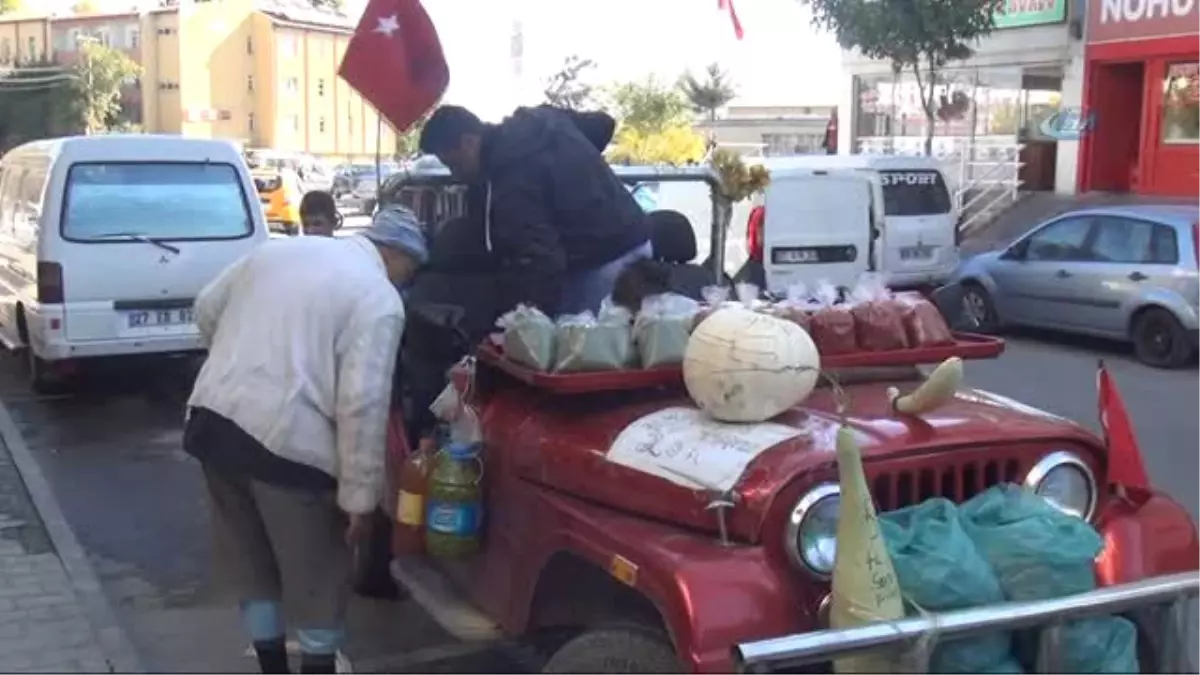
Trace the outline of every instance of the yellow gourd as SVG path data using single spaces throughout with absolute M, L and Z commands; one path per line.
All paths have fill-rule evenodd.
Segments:
M 941 363 L 922 384 L 909 394 L 901 396 L 897 388 L 891 386 L 887 392 L 889 400 L 897 412 L 910 415 L 918 415 L 935 409 L 952 399 L 960 386 L 963 378 L 963 360 L 958 357 L 950 357 Z
M 832 628 L 846 628 L 874 622 L 898 620 L 904 617 L 904 607 L 895 571 L 882 536 L 871 494 L 866 480 L 860 451 L 851 430 L 843 426 L 838 431 L 836 444 L 838 472 L 841 495 L 837 526 L 837 545 L 832 577 L 832 597 L 830 609 L 830 623 Z M 880 673 L 895 672 L 900 665 L 899 652 L 880 651 L 835 660 L 834 667 L 836 673 Z

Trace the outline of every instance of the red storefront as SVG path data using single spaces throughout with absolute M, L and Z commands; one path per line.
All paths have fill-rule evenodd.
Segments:
M 1197 95 L 1200 78 L 1200 0 L 1087 0 L 1086 67 L 1083 96 L 1084 106 L 1095 124 L 1080 145 L 1079 191 L 1093 190 L 1176 196 L 1200 195 L 1200 99 Z

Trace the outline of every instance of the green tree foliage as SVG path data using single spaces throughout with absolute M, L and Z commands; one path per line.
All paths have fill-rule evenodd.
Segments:
M 695 112 L 705 114 L 709 120 L 715 120 L 719 109 L 725 106 L 736 97 L 736 89 L 728 75 L 716 62 L 707 66 L 703 79 L 698 78 L 690 72 L 686 72 L 681 78 L 679 86 L 683 94 Z
M 0 0 L 0 14 L 15 12 L 23 9 L 24 3 L 20 0 Z
M 633 127 L 622 128 L 618 133 L 614 142 L 605 153 L 611 162 L 629 165 L 656 165 L 660 164 L 683 165 L 689 162 L 699 162 L 703 157 L 706 146 L 705 139 L 688 125 L 676 125 L 657 131 L 644 133 Z
M 687 100 L 676 87 L 667 86 L 652 76 L 643 81 L 619 83 L 611 86 L 607 92 L 607 108 L 623 127 L 630 127 L 643 134 L 660 132 L 689 122 L 688 115 L 689 108 Z
M 0 154 L 24 142 L 75 132 L 78 128 L 74 125 L 74 80 L 70 71 L 58 68 L 50 62 L 26 63 L 22 68 L 0 78 Z
M 121 89 L 124 84 L 142 75 L 142 68 L 123 53 L 92 40 L 80 42 L 78 63 L 75 68 L 74 86 L 78 113 L 82 128 L 88 133 L 99 133 L 107 130 L 117 123 L 121 110 Z
M 595 68 L 595 62 L 590 59 L 583 59 L 576 55 L 571 55 L 566 58 L 561 69 L 548 78 L 544 91 L 546 102 L 557 107 L 573 110 L 579 110 L 587 107 L 593 103 L 593 87 L 580 79 L 586 72 Z
M 994 29 L 994 15 L 1003 7 L 1005 0 L 800 0 L 812 9 L 814 25 L 832 32 L 843 49 L 855 48 L 866 57 L 890 61 L 896 72 L 911 71 L 915 77 L 926 122 L 925 154 L 931 154 L 934 124 L 937 107 L 935 97 L 939 73 L 950 62 L 967 58 L 972 54 L 972 45 Z
M 85 14 L 96 13 L 98 10 L 95 0 L 78 0 L 72 5 L 71 10 L 76 14 Z
M 425 125 L 425 123 L 432 111 L 430 112 L 417 121 L 405 132 L 396 134 L 396 142 L 395 153 L 397 157 L 408 157 L 419 153 L 419 143 L 420 135 Z

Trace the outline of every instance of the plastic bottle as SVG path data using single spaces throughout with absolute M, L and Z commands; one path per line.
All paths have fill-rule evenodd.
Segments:
M 482 465 L 479 456 L 481 444 L 453 442 L 437 454 L 429 480 L 426 534 L 426 550 L 431 555 L 442 557 L 462 557 L 478 551 L 483 514 L 481 489 Z
M 830 623 L 832 628 L 846 628 L 878 621 L 896 620 L 904 617 L 904 606 L 895 571 L 880 530 L 872 497 L 866 480 L 860 451 L 851 430 L 843 426 L 837 433 L 837 462 L 840 491 L 840 504 L 837 525 L 837 545 L 832 577 Z M 841 658 L 835 661 L 834 669 L 838 674 L 896 672 L 900 665 L 897 661 L 898 654 L 881 651 L 859 656 Z
M 406 457 L 399 471 L 396 522 L 393 538 L 393 551 L 397 554 L 420 554 L 424 552 L 425 499 L 428 488 L 428 480 L 433 457 L 436 450 L 435 441 L 430 438 L 423 438 L 420 442 L 417 449 Z

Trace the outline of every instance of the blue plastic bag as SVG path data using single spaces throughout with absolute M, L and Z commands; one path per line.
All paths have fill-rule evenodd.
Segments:
M 1102 538 L 1087 522 L 1059 511 L 1039 496 L 1017 485 L 996 485 L 958 507 L 962 528 L 994 571 L 1006 598 L 1016 602 L 1060 597 L 1091 591 L 1096 585 L 1093 562 L 1104 546 Z M 1061 645 L 1063 670 L 1075 673 L 1138 673 L 1136 627 L 1125 618 L 1104 617 L 1070 622 L 1064 628 Z M 1036 653 L 1036 641 L 1022 636 L 1018 638 L 1018 652 L 1027 665 Z
M 916 605 L 920 609 L 910 609 L 910 613 L 946 611 L 1003 602 L 1004 596 L 997 578 L 960 526 L 956 504 L 938 497 L 901 510 L 880 514 L 880 527 L 892 559 L 902 593 L 910 605 Z M 1020 665 L 1011 655 L 1011 636 L 1008 631 L 994 634 L 936 643 L 929 665 L 931 673 L 1022 673 Z

